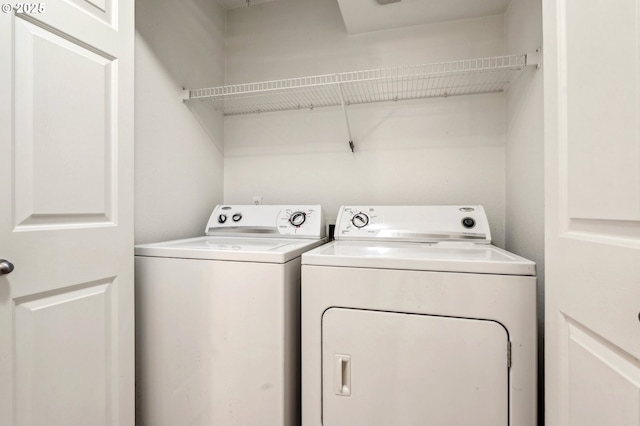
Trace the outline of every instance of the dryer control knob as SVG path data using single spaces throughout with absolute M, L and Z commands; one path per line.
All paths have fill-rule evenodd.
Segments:
M 369 222 L 369 217 L 365 213 L 359 212 L 353 216 L 351 221 L 353 225 L 357 228 L 362 228 L 366 226 Z
M 474 228 L 476 224 L 476 222 L 473 218 L 469 217 L 466 217 L 462 219 L 462 226 L 468 229 Z
M 242 215 L 241 213 L 237 213 L 233 215 L 232 218 L 233 221 L 236 222 L 240 221 L 242 219 Z
M 290 224 L 296 227 L 300 227 L 306 220 L 306 215 L 305 213 L 300 211 L 296 211 L 290 216 L 289 221 Z
M 227 216 L 223 214 L 220 214 L 218 217 L 218 223 L 222 224 L 226 222 L 227 218 Z

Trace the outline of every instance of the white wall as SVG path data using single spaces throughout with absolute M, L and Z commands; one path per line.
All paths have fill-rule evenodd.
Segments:
M 224 12 L 215 0 L 136 0 L 136 21 L 135 162 L 135 228 L 136 243 L 150 242 L 197 235 L 202 235 L 208 216 L 215 204 L 222 202 L 223 184 L 223 118 L 210 113 L 204 114 L 196 106 L 191 108 L 180 102 L 181 88 L 223 84 L 224 64 Z
M 346 126 L 340 109 L 335 108 L 229 117 L 225 119 L 224 195 L 226 203 L 250 203 L 252 195 L 262 195 L 265 203 L 318 203 L 326 207 L 328 219 L 334 219 L 341 204 L 483 204 L 489 216 L 495 244 L 504 245 L 505 179 L 505 96 L 501 94 L 483 95 L 348 107 L 357 154 L 351 154 L 347 146 Z M 226 84 L 275 79 L 392 66 L 416 64 L 503 54 L 504 48 L 504 17 L 493 17 L 348 36 L 336 2 L 323 0 L 281 0 L 232 10 L 227 13 L 226 54 Z
M 539 425 L 544 421 L 543 411 L 544 405 L 543 380 L 544 353 L 543 349 L 544 323 L 544 183 L 543 86 L 542 71 L 533 68 L 527 70 L 510 88 L 507 94 L 506 209 L 506 248 L 536 262 L 538 277 L 539 377 Z M 540 0 L 512 0 L 505 17 L 507 52 L 532 52 L 542 45 L 542 8 Z

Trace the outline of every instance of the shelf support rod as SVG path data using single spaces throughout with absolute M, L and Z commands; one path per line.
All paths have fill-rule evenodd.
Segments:
M 348 115 L 346 108 L 346 103 L 345 105 L 343 90 L 342 85 L 340 81 L 339 75 L 336 74 L 336 78 L 341 104 L 345 119 L 346 123 L 346 127 L 348 136 L 348 142 L 352 153 L 354 153 L 354 145 Z

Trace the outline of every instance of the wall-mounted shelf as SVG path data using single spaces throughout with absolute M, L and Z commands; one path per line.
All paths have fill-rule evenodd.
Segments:
M 341 105 L 341 87 L 345 105 L 386 101 L 498 92 L 503 91 L 514 78 L 528 65 L 532 65 L 525 54 L 446 62 L 313 76 L 189 90 L 185 91 L 185 99 L 207 101 L 211 102 L 226 115 L 232 115 L 314 108 Z
M 428 64 L 321 75 L 189 90 L 184 91 L 184 101 L 208 101 L 226 116 L 336 106 L 343 106 L 346 115 L 346 105 L 412 99 L 501 92 L 528 66 L 538 64 L 538 55 L 521 54 Z M 352 141 L 349 134 L 350 145 L 353 151 Z M 347 130 L 350 132 L 347 117 Z

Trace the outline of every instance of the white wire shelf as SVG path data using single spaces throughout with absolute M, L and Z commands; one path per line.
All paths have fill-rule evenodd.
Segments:
M 249 114 L 279 111 L 390 101 L 498 92 L 505 90 L 511 82 L 529 65 L 537 65 L 537 61 L 528 60 L 527 54 L 521 54 L 428 64 L 321 75 L 189 90 L 185 90 L 185 100 L 197 100 L 211 102 L 215 108 L 227 115 Z

